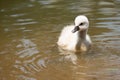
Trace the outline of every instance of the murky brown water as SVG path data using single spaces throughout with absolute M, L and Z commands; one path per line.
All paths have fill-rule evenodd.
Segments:
M 1 0 L 0 3 L 0 60 L 0 80 L 120 80 L 120 0 L 63 0 L 12 0 L 14 1 L 8 0 Z M 70 53 L 72 54 L 62 55 L 67 52 L 60 53 L 56 45 L 57 40 L 61 30 L 65 25 L 73 23 L 74 18 L 79 14 L 83 14 L 89 17 L 90 22 L 90 26 L 89 33 L 91 36 L 93 42 L 93 46 L 92 50 L 85 54 L 76 54 Z

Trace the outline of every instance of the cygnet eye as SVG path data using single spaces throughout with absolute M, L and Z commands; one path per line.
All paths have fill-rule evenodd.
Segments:
M 84 25 L 84 23 L 80 23 L 80 27 L 82 25 Z

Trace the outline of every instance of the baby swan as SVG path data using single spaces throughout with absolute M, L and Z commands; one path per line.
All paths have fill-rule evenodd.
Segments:
M 60 49 L 65 50 L 71 51 L 74 52 L 80 52 L 83 51 L 81 52 L 89 50 L 90 46 L 91 48 L 91 43 L 92 43 L 90 38 L 88 34 L 87 33 L 89 26 L 89 22 L 87 17 L 83 15 L 80 15 L 76 17 L 75 20 L 75 25 L 69 25 L 63 28 L 63 29 L 60 35 L 57 43 Z

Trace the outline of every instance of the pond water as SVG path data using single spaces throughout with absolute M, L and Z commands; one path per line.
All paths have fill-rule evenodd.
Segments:
M 0 60 L 0 80 L 119 80 L 120 78 L 120 0 L 63 0 L 9 0 L 1 0 L 0 3 Z M 56 44 L 57 40 L 62 28 L 66 25 L 72 24 L 76 16 L 81 14 L 85 15 L 89 18 L 90 24 L 89 33 L 92 39 L 93 45 L 92 49 L 88 52 L 83 54 L 81 53 L 75 54 L 73 53 L 67 54 L 67 52 L 61 53 L 58 49 Z

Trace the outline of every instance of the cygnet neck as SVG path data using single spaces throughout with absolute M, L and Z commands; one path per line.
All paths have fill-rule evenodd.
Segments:
M 78 37 L 78 39 L 76 45 L 76 50 L 79 50 L 81 45 L 86 39 L 87 30 L 83 30 L 85 31 L 78 31 L 77 35 Z
M 83 30 L 85 31 L 80 31 L 78 32 L 78 36 L 81 40 L 85 40 L 86 38 L 87 30 Z

